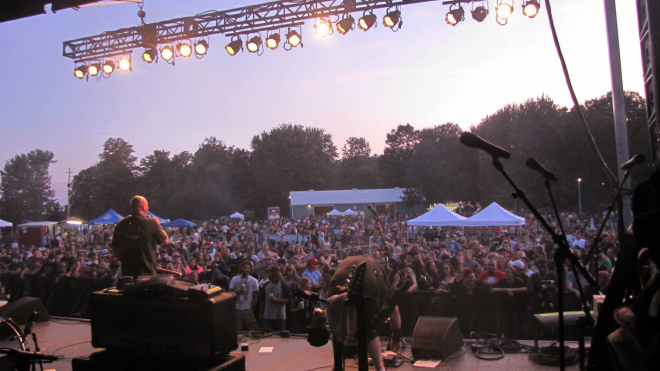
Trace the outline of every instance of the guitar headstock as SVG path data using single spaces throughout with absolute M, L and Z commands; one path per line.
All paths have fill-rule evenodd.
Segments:
M 363 298 L 364 279 L 366 271 L 367 262 L 363 262 L 357 265 L 353 265 L 349 274 L 348 291 L 348 302 L 354 304 L 359 303 Z

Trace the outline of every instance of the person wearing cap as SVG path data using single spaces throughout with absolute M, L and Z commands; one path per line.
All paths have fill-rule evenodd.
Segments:
M 157 261 L 156 252 L 156 244 L 163 245 L 169 243 L 169 238 L 166 232 L 162 228 L 158 219 L 149 217 L 147 213 L 149 209 L 147 199 L 139 195 L 132 198 L 130 203 L 132 214 L 121 220 L 115 227 L 112 241 L 112 246 L 115 250 L 122 264 L 122 274 L 128 276 L 132 276 L 136 277 L 141 274 L 155 274 Z M 137 225 L 138 228 L 133 228 L 132 224 Z
M 260 292 L 260 301 L 262 310 L 261 317 L 263 321 L 263 326 L 264 330 L 273 330 L 277 331 L 286 330 L 287 308 L 292 299 L 291 291 L 288 285 L 283 282 L 280 268 L 276 264 L 268 269 L 268 274 L 269 280 L 264 286 L 264 290 Z
M 528 282 L 529 277 L 525 274 L 525 263 L 521 260 L 514 260 L 516 261 L 509 262 L 509 266 L 513 269 L 513 272 L 515 277 L 520 279 L 523 283 L 527 284 Z
M 318 269 L 318 261 L 316 258 L 312 258 L 307 261 L 305 270 L 302 274 L 302 277 L 308 277 L 312 283 L 313 288 L 317 290 L 320 286 L 322 275 Z

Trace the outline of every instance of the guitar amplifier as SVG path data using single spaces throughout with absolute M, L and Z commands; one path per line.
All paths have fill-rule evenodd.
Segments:
M 235 295 L 231 293 L 222 293 L 203 299 L 198 297 L 192 300 L 185 296 L 167 299 L 129 297 L 120 292 L 107 290 L 93 293 L 90 298 L 92 345 L 97 348 L 142 350 L 151 352 L 193 356 L 212 357 L 229 353 L 238 348 L 238 337 L 236 323 Z

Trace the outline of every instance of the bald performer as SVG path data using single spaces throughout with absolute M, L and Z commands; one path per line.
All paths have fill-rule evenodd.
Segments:
M 112 246 L 121 262 L 122 275 L 136 277 L 141 274 L 156 274 L 156 266 L 157 262 L 156 249 L 157 244 L 163 245 L 169 243 L 169 239 L 167 235 L 156 218 L 152 218 L 147 215 L 148 209 L 148 203 L 145 197 L 139 196 L 134 196 L 130 203 L 132 215 L 128 216 L 123 219 L 116 225 L 113 236 Z

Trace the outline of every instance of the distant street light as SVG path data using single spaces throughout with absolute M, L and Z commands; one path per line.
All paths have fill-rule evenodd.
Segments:
M 582 212 L 581 195 L 581 187 L 582 178 L 578 178 L 577 180 L 578 184 L 578 191 L 579 209 L 579 213 L 581 216 Z

